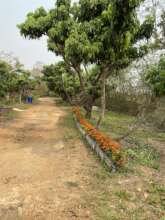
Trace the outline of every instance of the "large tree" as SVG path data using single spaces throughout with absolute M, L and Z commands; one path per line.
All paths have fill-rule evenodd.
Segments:
M 80 82 L 80 88 L 86 98 L 83 104 L 89 116 L 90 116 L 92 107 L 97 97 L 96 89 L 100 86 L 101 88 L 101 96 L 102 110 L 99 122 L 104 118 L 105 106 L 105 88 L 107 78 L 116 71 L 127 66 L 135 59 L 144 55 L 147 51 L 146 45 L 141 46 L 137 46 L 137 41 L 145 39 L 149 39 L 152 33 L 154 22 L 153 17 L 147 17 L 143 24 L 140 24 L 136 12 L 138 7 L 143 0 L 81 0 L 73 5 L 72 6 L 70 0 L 57 0 L 54 8 L 48 11 L 41 7 L 34 12 L 28 14 L 25 22 L 19 25 L 20 30 L 22 35 L 31 39 L 37 39 L 45 35 L 48 37 L 48 49 L 54 52 L 63 58 L 68 72 L 72 75 L 76 74 Z M 91 64 L 94 64 L 98 66 L 100 71 L 91 79 L 88 75 L 87 65 Z M 87 92 L 88 82 L 90 80 L 91 93 Z
M 75 60 L 82 59 L 81 62 L 85 62 L 97 63 L 100 67 L 101 70 L 96 77 L 96 81 L 100 80 L 101 88 L 101 99 L 102 111 L 98 123 L 99 124 L 104 117 L 105 111 L 105 106 L 106 82 L 107 78 L 120 69 L 124 68 L 130 64 L 134 60 L 146 54 L 148 50 L 147 45 L 137 46 L 137 41 L 147 39 L 151 37 L 154 26 L 154 19 L 151 15 L 147 17 L 142 25 L 138 19 L 136 11 L 142 0 L 120 0 L 122 1 L 114 0 L 109 1 L 107 0 L 90 0 L 92 1 L 84 0 L 80 0 L 79 3 L 74 6 L 75 17 L 79 24 L 78 28 L 74 31 L 72 31 L 65 45 L 66 51 L 66 55 L 69 60 Z M 80 51 L 76 50 L 77 47 Z

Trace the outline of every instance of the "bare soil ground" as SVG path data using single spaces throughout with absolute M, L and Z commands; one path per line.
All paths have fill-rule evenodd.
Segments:
M 16 118 L 0 124 L 0 220 L 103 220 L 165 220 L 165 162 L 165 145 L 164 134 L 159 134 L 141 130 L 136 134 L 136 138 L 142 138 L 153 145 L 160 152 L 160 157 L 152 159 L 151 155 L 145 152 L 145 144 L 141 151 L 128 151 L 132 158 L 127 168 L 117 173 L 111 173 L 103 166 L 95 155 L 82 139 L 76 128 L 71 114 L 70 107 L 60 105 L 51 98 L 44 98 L 39 100 L 39 103 L 32 106 L 23 112 L 19 112 Z M 106 121 L 109 127 L 105 126 L 105 131 L 116 134 L 120 133 L 121 129 L 125 130 L 130 118 L 123 116 L 109 115 Z M 159 163 L 159 168 L 155 168 L 155 164 Z M 138 154 L 138 156 L 135 163 L 134 160 Z
M 66 115 L 67 109 L 63 109 L 55 105 L 53 100 L 49 98 L 40 99 L 39 104 L 33 106 L 23 112 L 21 112 L 17 118 L 6 126 L 0 128 L 0 214 L 0 220 L 15 220 L 19 219 L 28 220 L 34 219 L 39 220 L 82 219 L 90 219 L 90 210 L 86 207 L 82 205 L 83 198 L 81 196 L 87 193 L 89 173 L 87 167 L 92 165 L 96 165 L 94 160 L 86 148 L 81 141 L 67 141 L 66 135 L 69 135 L 69 130 L 65 130 L 65 128 L 59 125 L 61 119 Z

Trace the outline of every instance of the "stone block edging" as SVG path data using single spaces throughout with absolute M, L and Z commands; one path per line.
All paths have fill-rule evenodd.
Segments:
M 75 116 L 73 116 L 76 123 L 76 125 L 78 129 L 84 138 L 90 146 L 91 147 L 93 151 L 95 151 L 98 156 L 100 157 L 101 161 L 105 163 L 110 170 L 110 171 L 114 172 L 116 171 L 116 167 L 114 163 L 106 154 L 100 147 L 98 143 L 89 136 L 86 131 L 82 128 L 81 124 L 80 124 Z

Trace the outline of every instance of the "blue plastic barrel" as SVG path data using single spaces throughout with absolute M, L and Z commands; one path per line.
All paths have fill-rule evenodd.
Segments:
M 26 101 L 28 104 L 32 104 L 33 100 L 34 99 L 30 96 L 28 97 L 27 97 Z

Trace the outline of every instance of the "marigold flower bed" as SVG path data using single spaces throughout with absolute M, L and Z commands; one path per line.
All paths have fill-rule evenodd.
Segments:
M 79 107 L 74 107 L 73 109 L 74 115 L 75 113 L 76 118 L 81 125 L 84 129 L 89 135 L 89 136 L 97 142 L 102 150 L 109 155 L 110 153 L 112 161 L 114 162 L 116 166 L 122 166 L 123 164 L 123 158 L 121 150 L 121 144 L 113 140 L 109 137 L 103 133 L 99 131 L 85 119 L 84 119 Z

